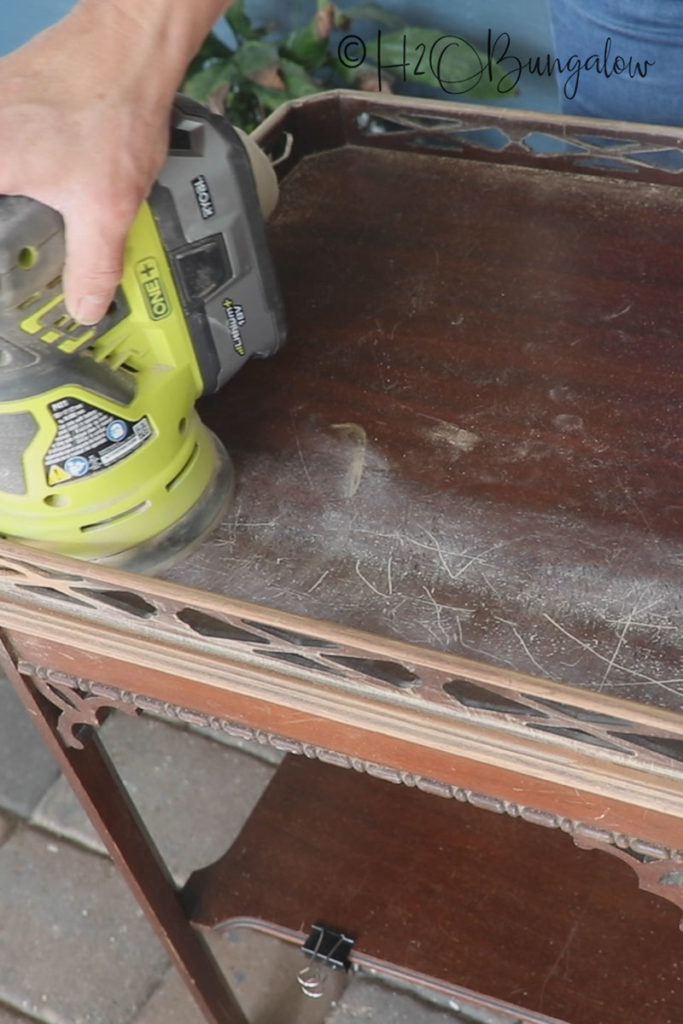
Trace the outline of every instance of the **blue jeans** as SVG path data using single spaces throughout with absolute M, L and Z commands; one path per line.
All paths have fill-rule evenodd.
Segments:
M 574 54 L 584 65 L 575 76 L 570 75 L 576 61 L 558 77 L 563 110 L 569 113 L 672 125 L 683 125 L 683 0 L 549 0 L 555 43 L 554 53 L 564 66 Z

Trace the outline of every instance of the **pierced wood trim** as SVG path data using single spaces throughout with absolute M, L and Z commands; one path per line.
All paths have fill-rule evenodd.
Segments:
M 222 653 L 237 661 L 285 671 L 289 665 L 294 679 L 317 678 L 348 687 L 353 684 L 438 704 L 468 720 L 504 723 L 513 729 L 520 721 L 520 704 L 530 717 L 557 727 L 580 721 L 583 729 L 597 739 L 605 736 L 598 719 L 605 716 L 621 720 L 613 725 L 658 732 L 683 740 L 683 720 L 670 711 L 596 693 L 451 654 L 178 585 L 35 551 L 0 541 L 0 621 L 19 630 L 30 620 L 35 634 L 58 639 L 59 622 L 79 633 L 84 646 L 102 642 L 104 617 L 113 640 L 104 650 L 117 646 L 117 637 L 129 636 L 133 642 L 158 638 L 181 649 Z M 452 692 L 461 681 L 486 686 L 492 699 L 488 703 L 459 699 Z M 659 755 L 630 747 L 628 754 L 656 760 Z M 667 758 L 667 768 L 675 770 L 674 758 Z M 504 706 L 495 709 L 496 697 Z
M 610 812 L 609 827 L 636 830 L 621 823 L 626 805 L 641 822 L 645 813 L 668 816 L 668 824 L 658 823 L 650 837 L 680 847 L 678 823 L 683 816 L 683 720 L 674 713 L 478 663 L 457 656 L 165 582 L 32 551 L 6 542 L 0 544 L 0 621 L 19 656 L 27 662 L 81 675 L 118 686 L 121 678 L 144 677 L 153 697 L 163 696 L 165 684 L 191 710 L 193 690 L 200 692 L 199 708 L 242 717 L 248 726 L 270 722 L 287 734 L 290 722 L 296 740 L 314 740 L 321 731 L 339 736 L 347 729 L 350 753 L 359 746 L 354 737 L 379 737 L 384 750 L 414 748 L 418 763 L 443 765 L 445 757 L 479 766 L 488 777 L 498 772 L 549 786 L 546 808 L 574 815 L 552 787 L 586 795 L 594 810 L 602 803 Z M 26 560 L 37 554 L 40 565 Z
M 339 90 L 285 104 L 259 125 L 254 135 L 260 146 L 279 160 L 277 170 L 281 177 L 305 155 L 308 142 L 304 133 L 296 133 L 297 122 L 304 111 L 309 122 L 325 121 L 324 144 L 317 140 L 316 151 L 348 144 L 416 151 L 466 159 L 486 160 L 586 174 L 615 177 L 666 184 L 679 182 L 683 171 L 683 140 L 679 131 L 665 126 L 603 119 L 563 114 L 539 114 L 535 112 L 448 100 L 411 98 Z M 282 146 L 282 135 L 288 135 L 288 145 Z

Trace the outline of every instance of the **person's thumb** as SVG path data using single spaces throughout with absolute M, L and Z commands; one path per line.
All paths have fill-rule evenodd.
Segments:
M 133 219 L 124 223 L 103 218 L 101 213 L 88 216 L 82 209 L 72 213 L 65 212 L 65 232 L 66 254 L 63 276 L 65 303 L 69 314 L 79 323 L 88 325 L 97 323 L 106 314 L 122 276 L 125 241 Z

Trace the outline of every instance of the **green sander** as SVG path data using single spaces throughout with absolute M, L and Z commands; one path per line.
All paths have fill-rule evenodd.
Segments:
M 233 469 L 223 445 L 202 423 L 194 407 L 198 397 L 217 391 L 251 356 L 268 356 L 284 342 L 285 326 L 282 304 L 266 242 L 264 218 L 278 193 L 274 173 L 266 157 L 247 137 L 197 103 L 179 95 L 174 106 L 168 158 L 128 237 L 122 283 L 105 318 L 94 327 L 76 324 L 65 308 L 61 280 L 64 257 L 64 225 L 59 213 L 21 195 L 0 198 L 0 535 L 45 550 L 151 573 L 176 560 L 217 524 L 233 489 Z

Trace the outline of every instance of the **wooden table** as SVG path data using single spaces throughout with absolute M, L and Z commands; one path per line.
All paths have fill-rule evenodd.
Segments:
M 213 875 L 198 873 L 179 896 L 106 759 L 95 729 L 103 709 L 156 710 L 292 753 L 262 812 L 269 829 L 308 766 L 312 796 L 345 791 L 357 807 L 372 804 L 378 779 L 407 784 L 380 788 L 379 804 L 441 796 L 431 829 L 450 828 L 443 814 L 474 815 L 489 846 L 520 836 L 532 895 L 535 870 L 547 874 L 546 904 L 552 909 L 553 869 L 589 871 L 575 892 L 590 893 L 593 864 L 603 891 L 627 892 L 625 861 L 655 896 L 631 891 L 653 929 L 648 946 L 661 968 L 643 990 L 655 994 L 633 1020 L 660 1022 L 683 1009 L 675 982 L 683 943 L 676 923 L 683 904 L 683 632 L 682 305 L 683 285 L 683 136 L 672 130 L 341 93 L 292 105 L 261 128 L 261 142 L 281 158 L 282 199 L 269 233 L 290 323 L 289 345 L 272 360 L 251 364 L 200 410 L 234 456 L 238 476 L 237 499 L 216 532 L 159 581 L 62 559 L 8 541 L 0 544 L 0 617 L 7 670 L 210 1021 L 238 1022 L 242 1017 L 189 917 L 211 925 L 238 911 L 229 901 L 218 914 Z M 542 1003 L 517 999 L 538 1013 L 570 1014 L 569 1002 Z M 228 854 L 229 892 L 238 893 L 241 864 Z M 264 844 L 258 821 L 248 836 L 252 860 Z M 391 813 L 414 821 L 417 805 L 393 803 Z M 613 1019 L 596 1005 L 578 1021 Z M 489 994 L 515 1001 L 493 978 Z

